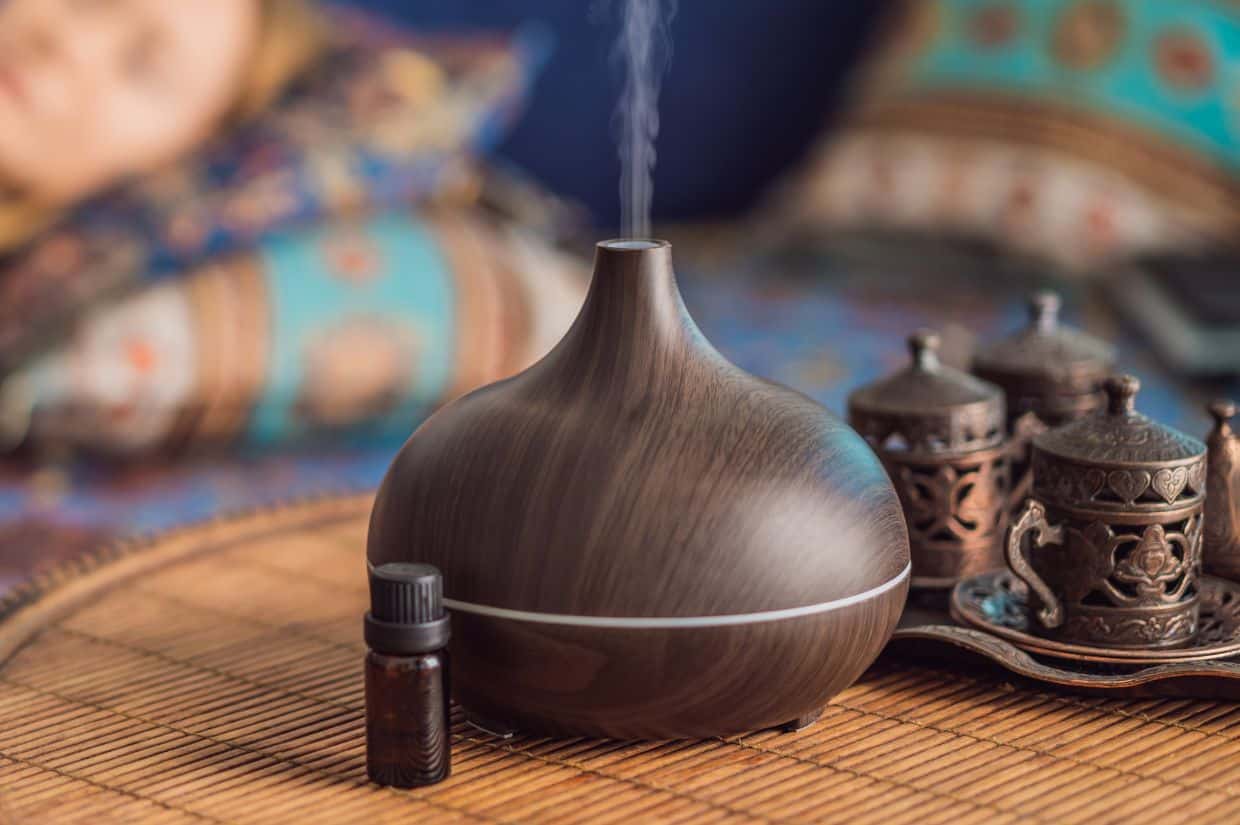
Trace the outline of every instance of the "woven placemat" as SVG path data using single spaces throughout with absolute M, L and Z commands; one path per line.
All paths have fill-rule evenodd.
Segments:
M 327 822 L 781 822 L 914 823 L 1240 822 L 1240 706 L 1199 701 L 1087 699 L 1015 687 L 1001 680 L 881 663 L 828 707 L 818 724 L 797 733 L 762 732 L 726 740 L 623 743 L 591 740 L 499 739 L 454 720 L 454 776 L 444 784 L 409 792 L 378 788 L 364 781 L 360 619 L 366 601 L 363 551 L 369 499 L 361 497 L 310 503 L 194 528 L 123 547 L 35 583 L 0 607 L 0 721 L 0 821 L 23 823 Z

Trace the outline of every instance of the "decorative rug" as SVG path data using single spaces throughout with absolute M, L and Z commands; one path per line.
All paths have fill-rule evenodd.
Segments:
M 1220 823 L 1240 821 L 1240 704 L 1184 700 L 1122 700 L 1054 694 L 988 674 L 951 674 L 884 660 L 828 706 L 819 722 L 797 733 L 765 731 L 722 740 L 630 742 L 491 736 L 453 718 L 453 776 L 443 784 L 411 791 L 378 788 L 365 781 L 361 621 L 366 602 L 364 543 L 370 498 L 352 495 L 278 508 L 122 544 L 52 569 L 8 595 L 0 606 L 0 823 L 513 822 L 711 822 L 986 823 Z

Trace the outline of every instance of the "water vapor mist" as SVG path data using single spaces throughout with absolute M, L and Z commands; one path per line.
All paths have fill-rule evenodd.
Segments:
M 619 126 L 619 151 L 622 173 L 620 185 L 622 232 L 625 237 L 646 238 L 650 236 L 650 217 L 653 189 L 652 174 L 656 159 L 655 144 L 659 128 L 658 98 L 662 76 L 670 59 L 672 50 L 669 27 L 676 11 L 676 0 L 622 0 L 622 22 L 613 56 L 622 63 L 625 81 L 616 116 Z

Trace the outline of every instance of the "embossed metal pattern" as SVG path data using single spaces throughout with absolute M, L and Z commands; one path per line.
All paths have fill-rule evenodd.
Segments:
M 849 420 L 879 455 L 898 492 L 908 525 L 913 566 L 913 588 L 948 588 L 960 577 L 1003 566 L 1001 548 L 1011 489 L 1010 451 L 1005 440 L 1004 402 L 1000 388 L 940 364 L 937 353 L 939 338 L 932 332 L 923 329 L 908 338 L 911 362 L 906 369 L 856 391 L 848 398 Z
M 1066 640 L 1098 645 L 1140 648 L 1172 647 L 1190 642 L 1198 632 L 1197 582 L 1202 563 L 1203 505 L 1206 482 L 1205 446 L 1195 439 L 1153 421 L 1134 411 L 1139 382 L 1131 376 L 1116 376 L 1105 381 L 1108 409 L 1033 437 L 1032 496 L 1008 536 L 1006 554 L 1013 573 L 1028 584 L 1042 631 Z
M 952 617 L 962 623 L 1008 640 L 1026 652 L 1066 659 L 1129 664 L 1150 664 L 1201 661 L 1236 656 L 1240 651 L 1240 583 L 1206 575 L 1199 579 L 1200 599 L 1199 632 L 1189 645 L 1170 649 L 1136 649 L 1082 644 L 1041 635 L 1027 588 L 1011 571 L 992 571 L 960 581 L 952 593 L 950 608 Z
M 1047 429 L 1045 422 L 1035 413 L 1031 411 L 1015 417 L 1011 423 L 1008 448 L 1011 465 L 1012 484 L 1008 496 L 1008 511 L 1014 517 L 1032 491 L 1033 478 L 1032 447 L 1033 438 Z
M 1140 382 L 1128 375 L 1107 379 L 1108 409 L 1033 437 L 1033 494 L 1041 499 L 1074 508 L 1131 513 L 1185 511 L 1201 507 L 1206 487 L 1205 445 L 1197 439 L 1152 420 L 1135 410 L 1135 398 Z
M 1033 457 L 1033 493 L 1039 497 L 1073 506 L 1108 508 L 1135 508 L 1160 510 L 1201 504 L 1206 487 L 1206 466 L 1204 461 L 1194 459 L 1193 463 L 1154 469 L 1107 469 L 1093 465 L 1062 460 L 1035 449 Z
M 1182 466 L 1204 465 L 1205 446 L 1200 440 L 1154 421 L 1135 410 L 1135 397 L 1140 385 L 1136 378 L 1129 376 L 1117 376 L 1107 380 L 1104 387 L 1107 394 L 1107 410 L 1049 430 L 1033 439 L 1035 451 L 1048 457 L 1078 464 L 1108 467 L 1129 467 L 1134 465 L 1151 472 L 1165 466 L 1172 469 Z
M 1016 551 L 1026 525 L 1019 519 L 1009 539 L 1009 562 L 1015 572 L 1035 589 L 1037 602 L 1050 608 L 1044 615 L 1043 628 L 1066 639 L 1110 646 L 1147 647 L 1174 646 L 1191 640 L 1197 634 L 1198 608 L 1197 583 L 1201 564 L 1202 514 L 1199 505 L 1191 516 L 1173 521 L 1150 520 L 1137 524 L 1116 524 L 1064 508 L 1047 508 L 1045 524 L 1054 525 L 1059 532 L 1053 537 L 1038 536 L 1029 550 Z M 1030 500 L 1027 512 L 1042 506 L 1036 499 Z M 1038 586 L 1040 581 L 1051 591 L 1049 595 Z

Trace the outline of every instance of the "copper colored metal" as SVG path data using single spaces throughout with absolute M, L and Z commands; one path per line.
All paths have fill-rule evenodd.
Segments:
M 1110 345 L 1094 337 L 1059 323 L 1060 296 L 1052 291 L 1040 291 L 1029 297 L 1029 324 L 1017 333 L 983 348 L 973 360 L 973 373 L 1001 387 L 1006 395 L 1009 423 L 1031 412 L 1049 426 L 1057 426 L 1100 409 L 1103 404 L 1102 383 L 1114 368 L 1115 352 Z
M 1240 437 L 1230 425 L 1230 420 L 1237 414 L 1236 404 L 1229 400 L 1219 400 L 1210 405 L 1209 410 L 1216 423 L 1207 438 L 1207 491 L 1205 503 L 1205 525 L 1203 547 L 1203 568 L 1208 572 L 1234 580 L 1240 580 Z
M 1189 645 L 1168 649 L 1138 649 L 1089 645 L 1049 639 L 1038 635 L 1036 613 L 1029 603 L 1026 589 L 1010 571 L 994 571 L 960 581 L 952 594 L 950 608 L 952 617 L 957 621 L 1005 639 L 1026 652 L 1068 660 L 1134 665 L 1149 665 L 1176 662 L 1195 662 L 1234 657 L 1240 652 L 1240 583 L 1216 577 L 1202 576 L 1198 582 L 1200 590 L 1200 631 Z
M 1201 565 L 1203 506 L 1206 476 L 1205 445 L 1196 439 L 1153 421 L 1133 409 L 1140 382 L 1132 376 L 1117 376 L 1106 381 L 1107 409 L 1043 433 L 1033 439 L 1033 494 L 1009 531 L 1006 552 L 1011 570 L 1028 585 L 1040 631 L 1061 640 L 1108 647 L 1161 648 L 1187 644 L 1197 635 L 1199 608 L 1197 581 Z
M 1151 697 L 1198 698 L 1240 702 L 1240 662 L 1235 658 L 1178 661 L 1151 665 L 1137 664 L 1121 665 L 1055 658 L 1027 652 L 1012 643 L 989 632 L 947 623 L 924 623 L 898 628 L 887 648 L 887 655 L 905 660 L 918 661 L 935 668 L 978 665 L 978 660 L 995 665 L 1026 679 L 1091 695 L 1124 698 Z
M 1002 393 L 997 387 L 940 363 L 937 353 L 940 338 L 925 329 L 909 337 L 911 364 L 904 370 L 852 393 L 848 401 L 849 421 L 878 453 L 899 494 L 910 532 L 914 588 L 949 588 L 961 577 L 1002 566 L 1002 538 L 1006 520 L 1006 501 L 1010 479 Z
M 1032 493 L 1032 444 L 1035 437 L 1048 429 L 1047 425 L 1033 412 L 1027 412 L 1011 421 L 1008 446 L 1012 479 L 1007 502 L 1007 508 L 1010 518 L 1016 518 L 1024 502 Z
M 1104 402 L 1102 383 L 1114 368 L 1115 351 L 1108 343 L 1059 323 L 1061 300 L 1057 293 L 1045 289 L 1031 295 L 1028 302 L 1029 322 L 1025 328 L 980 350 L 974 359 L 972 369 L 976 375 L 1001 387 L 1006 397 L 1012 457 L 1012 491 L 1009 499 L 1013 516 L 1030 493 L 1032 481 L 1031 450 L 1033 437 L 1047 428 L 1060 425 L 1087 415 L 1101 408 Z

